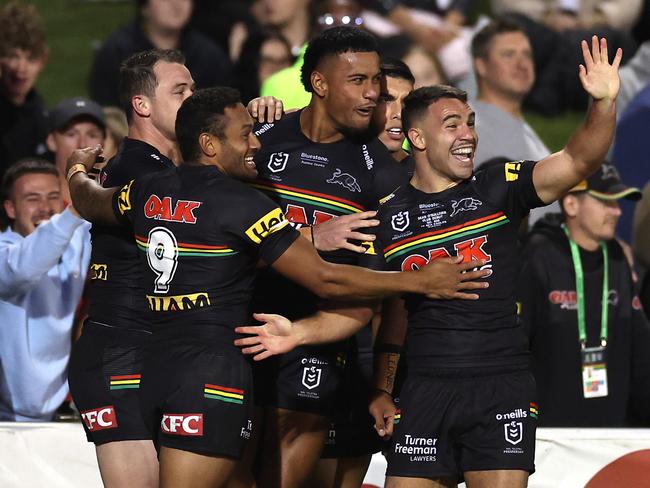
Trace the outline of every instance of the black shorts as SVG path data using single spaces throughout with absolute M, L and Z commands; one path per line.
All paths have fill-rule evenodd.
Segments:
M 80 412 L 88 441 L 98 445 L 115 441 L 152 439 L 151 434 L 142 417 L 140 403 L 140 387 L 144 347 L 150 336 L 147 332 L 121 328 L 108 327 L 86 320 L 81 337 L 73 346 L 69 366 L 69 385 L 76 406 Z
M 141 395 L 144 415 L 147 425 L 151 426 L 156 445 L 203 454 L 229 457 L 239 459 L 252 431 L 253 401 L 251 366 L 239 350 L 228 344 L 219 344 L 209 340 L 186 340 L 162 341 L 152 340 L 146 352 Z
M 356 346 L 356 341 L 352 339 L 344 377 L 338 397 L 336 412 L 330 425 L 327 442 L 320 458 L 347 458 L 373 454 L 385 448 L 385 442 L 378 435 L 374 427 L 374 420 L 368 409 L 371 390 L 372 360 L 372 353 L 366 352 L 360 356 Z
M 330 417 L 334 414 L 339 390 L 343 378 L 347 354 L 347 340 L 337 343 L 320 346 L 299 347 L 288 353 L 278 357 L 273 357 L 255 364 L 255 392 L 257 405 L 263 407 L 272 407 L 315 414 Z
M 395 426 L 388 455 L 387 476 L 396 476 L 424 478 L 454 477 L 461 480 L 464 471 L 506 469 L 534 472 L 535 436 L 537 421 L 536 389 L 534 379 L 528 370 L 487 376 L 478 374 L 472 377 L 437 377 L 409 376 L 404 383 L 399 400 L 400 420 Z

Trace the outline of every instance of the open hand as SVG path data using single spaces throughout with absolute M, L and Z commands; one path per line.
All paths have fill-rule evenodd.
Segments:
M 584 61 L 579 67 L 579 77 L 585 91 L 596 100 L 605 100 L 614 101 L 619 91 L 620 83 L 618 71 L 622 56 L 622 51 L 619 47 L 611 64 L 609 64 L 607 42 L 605 38 L 598 39 L 594 34 L 591 41 L 591 53 L 587 41 L 583 40 L 581 45 Z
M 298 345 L 298 338 L 293 332 L 292 322 L 280 315 L 257 313 L 253 315 L 256 320 L 265 323 L 260 326 L 242 326 L 235 328 L 235 332 L 239 334 L 250 334 L 249 337 L 238 339 L 234 341 L 235 345 L 242 348 L 242 353 L 247 355 L 256 354 L 253 358 L 256 362 L 274 355 L 286 353 L 294 348 Z
M 485 260 L 472 260 L 462 264 L 462 257 L 453 258 L 440 258 L 432 260 L 418 272 L 421 278 L 425 279 L 425 295 L 432 299 L 470 299 L 474 300 L 480 297 L 475 293 L 467 293 L 460 290 L 473 290 L 486 288 L 490 285 L 484 281 L 475 281 L 492 275 L 492 269 L 468 271 L 475 268 L 479 268 L 485 264 Z
M 364 242 L 376 240 L 374 235 L 358 232 L 358 229 L 372 227 L 379 225 L 379 220 L 375 219 L 376 211 L 367 211 L 365 212 L 357 213 L 335 217 L 322 223 L 313 226 L 314 246 L 320 251 L 333 251 L 339 249 L 347 249 L 359 253 L 366 253 L 366 248 L 349 241 L 351 240 Z

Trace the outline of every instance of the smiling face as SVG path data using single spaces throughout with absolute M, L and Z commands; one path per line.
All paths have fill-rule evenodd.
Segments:
M 55 175 L 46 173 L 29 173 L 21 176 L 14 182 L 8 199 L 4 201 L 4 207 L 8 217 L 13 220 L 12 229 L 17 233 L 25 237 L 33 232 L 37 226 L 48 220 L 55 214 L 63 211 L 64 204 L 61 193 L 59 180 Z
M 523 99 L 533 87 L 535 77 L 532 50 L 529 40 L 523 32 L 506 32 L 494 36 L 490 43 L 486 58 L 475 58 L 475 65 L 480 87 L 511 98 Z
M 253 158 L 256 152 L 260 149 L 261 145 L 253 130 L 253 120 L 244 106 L 240 104 L 224 108 L 224 113 L 226 121 L 222 139 L 215 136 L 214 144 L 216 149 L 216 158 L 217 166 L 227 175 L 240 180 L 249 180 L 257 177 L 257 171 Z
M 443 184 L 454 184 L 471 177 L 473 170 L 473 164 L 478 138 L 475 128 L 475 117 L 474 113 L 467 103 L 455 98 L 440 98 L 429 106 L 425 115 L 418 120 L 409 131 L 409 137 L 420 152 L 424 153 L 430 167 Z
M 405 138 L 402 127 L 402 120 L 401 116 L 403 100 L 413 89 L 413 85 L 410 81 L 400 78 L 389 76 L 384 76 L 381 84 L 382 88 L 378 103 L 373 116 L 373 123 L 379 131 L 378 138 L 387 148 L 392 153 L 399 153 L 402 149 L 402 145 Z
M 316 71 L 312 72 L 312 85 L 316 94 L 322 98 L 327 115 L 334 126 L 342 132 L 361 132 L 368 129 L 379 94 L 381 77 L 379 55 L 375 52 L 346 52 L 336 55 L 329 56 L 321 61 Z

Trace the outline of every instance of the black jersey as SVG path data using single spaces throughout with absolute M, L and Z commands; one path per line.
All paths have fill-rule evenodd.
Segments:
M 140 256 L 141 282 L 150 311 L 148 318 L 156 335 L 180 337 L 207 330 L 218 341 L 232 345 L 235 327 L 249 322 L 251 311 L 250 304 L 256 265 L 261 258 L 269 265 L 283 254 L 299 235 L 289 224 L 279 208 L 261 193 L 238 181 L 224 175 L 215 166 L 181 166 L 128 183 L 114 197 L 114 212 L 119 219 L 131 221 Z
M 537 383 L 541 410 L 540 425 L 551 427 L 624 427 L 631 416 L 647 424 L 650 410 L 650 327 L 641 309 L 628 263 L 622 249 L 615 239 L 608 243 L 609 266 L 608 303 L 608 336 L 606 352 L 608 396 L 585 399 L 583 395 L 583 380 L 578 328 L 576 281 L 569 243 L 558 222 L 547 218 L 537 222 L 531 233 L 524 255 L 526 259 L 521 271 L 518 292 L 521 302 L 522 322 L 530 336 L 533 370 Z M 579 250 L 584 274 L 585 314 L 587 347 L 600 346 L 603 273 L 603 255 L 600 248 L 595 251 Z
M 394 160 L 383 144 L 376 138 L 363 143 L 345 139 L 332 143 L 319 143 L 311 141 L 303 134 L 300 124 L 301 110 L 288 114 L 276 123 L 258 126 L 255 132 L 263 146 L 255 157 L 259 177 L 251 184 L 272 198 L 281 208 L 292 225 L 297 228 L 319 224 L 334 217 L 376 209 L 380 199 L 408 180 L 407 174 Z M 274 310 L 293 319 L 314 313 L 316 305 L 315 296 L 298 286 L 271 272 L 265 272 L 260 278 L 255 306 L 260 310 Z M 346 264 L 358 264 L 360 255 L 345 249 L 321 254 L 328 261 Z
M 527 363 L 527 347 L 525 334 L 518 323 L 516 312 L 515 289 L 519 265 L 517 235 L 520 222 L 530 209 L 543 204 L 537 195 L 532 182 L 533 162 L 515 162 L 479 171 L 469 179 L 447 190 L 432 194 L 422 192 L 409 185 L 402 187 L 383 201 L 378 214 L 380 221 L 375 249 L 384 255 L 386 270 L 407 271 L 418 269 L 433 259 L 461 255 L 465 261 L 484 259 L 493 273 L 489 278 L 490 288 L 478 292 L 480 299 L 476 301 L 456 300 L 430 300 L 421 295 L 407 295 L 406 300 L 408 312 L 407 352 L 409 371 L 419 368 L 454 368 L 522 365 Z
M 147 308 L 140 282 L 139 257 L 131 229 L 120 227 L 108 227 L 93 225 L 91 231 L 92 246 L 91 263 L 89 276 L 91 281 L 89 293 L 90 305 L 89 316 L 93 321 L 121 328 L 148 330 L 150 326 L 145 319 Z M 134 179 L 138 179 L 148 174 L 174 167 L 172 161 L 163 155 L 154 147 L 140 140 L 125 138 L 117 155 L 107 165 L 100 176 L 104 187 L 121 186 Z

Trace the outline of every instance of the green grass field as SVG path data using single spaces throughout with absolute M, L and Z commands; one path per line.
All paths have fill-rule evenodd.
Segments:
M 42 14 L 46 23 L 50 48 L 50 56 L 49 63 L 39 79 L 38 87 L 50 106 L 65 98 L 88 94 L 87 84 L 88 75 L 93 55 L 93 49 L 114 30 L 131 19 L 135 11 L 134 1 L 126 0 L 111 1 L 107 0 L 32 0 Z M 528 121 L 552 151 L 560 149 L 566 142 L 567 138 L 582 118 L 582 114 L 570 113 L 563 116 L 551 119 L 528 113 L 527 117 Z M 482 11 L 487 11 L 487 1 L 480 0 Z

